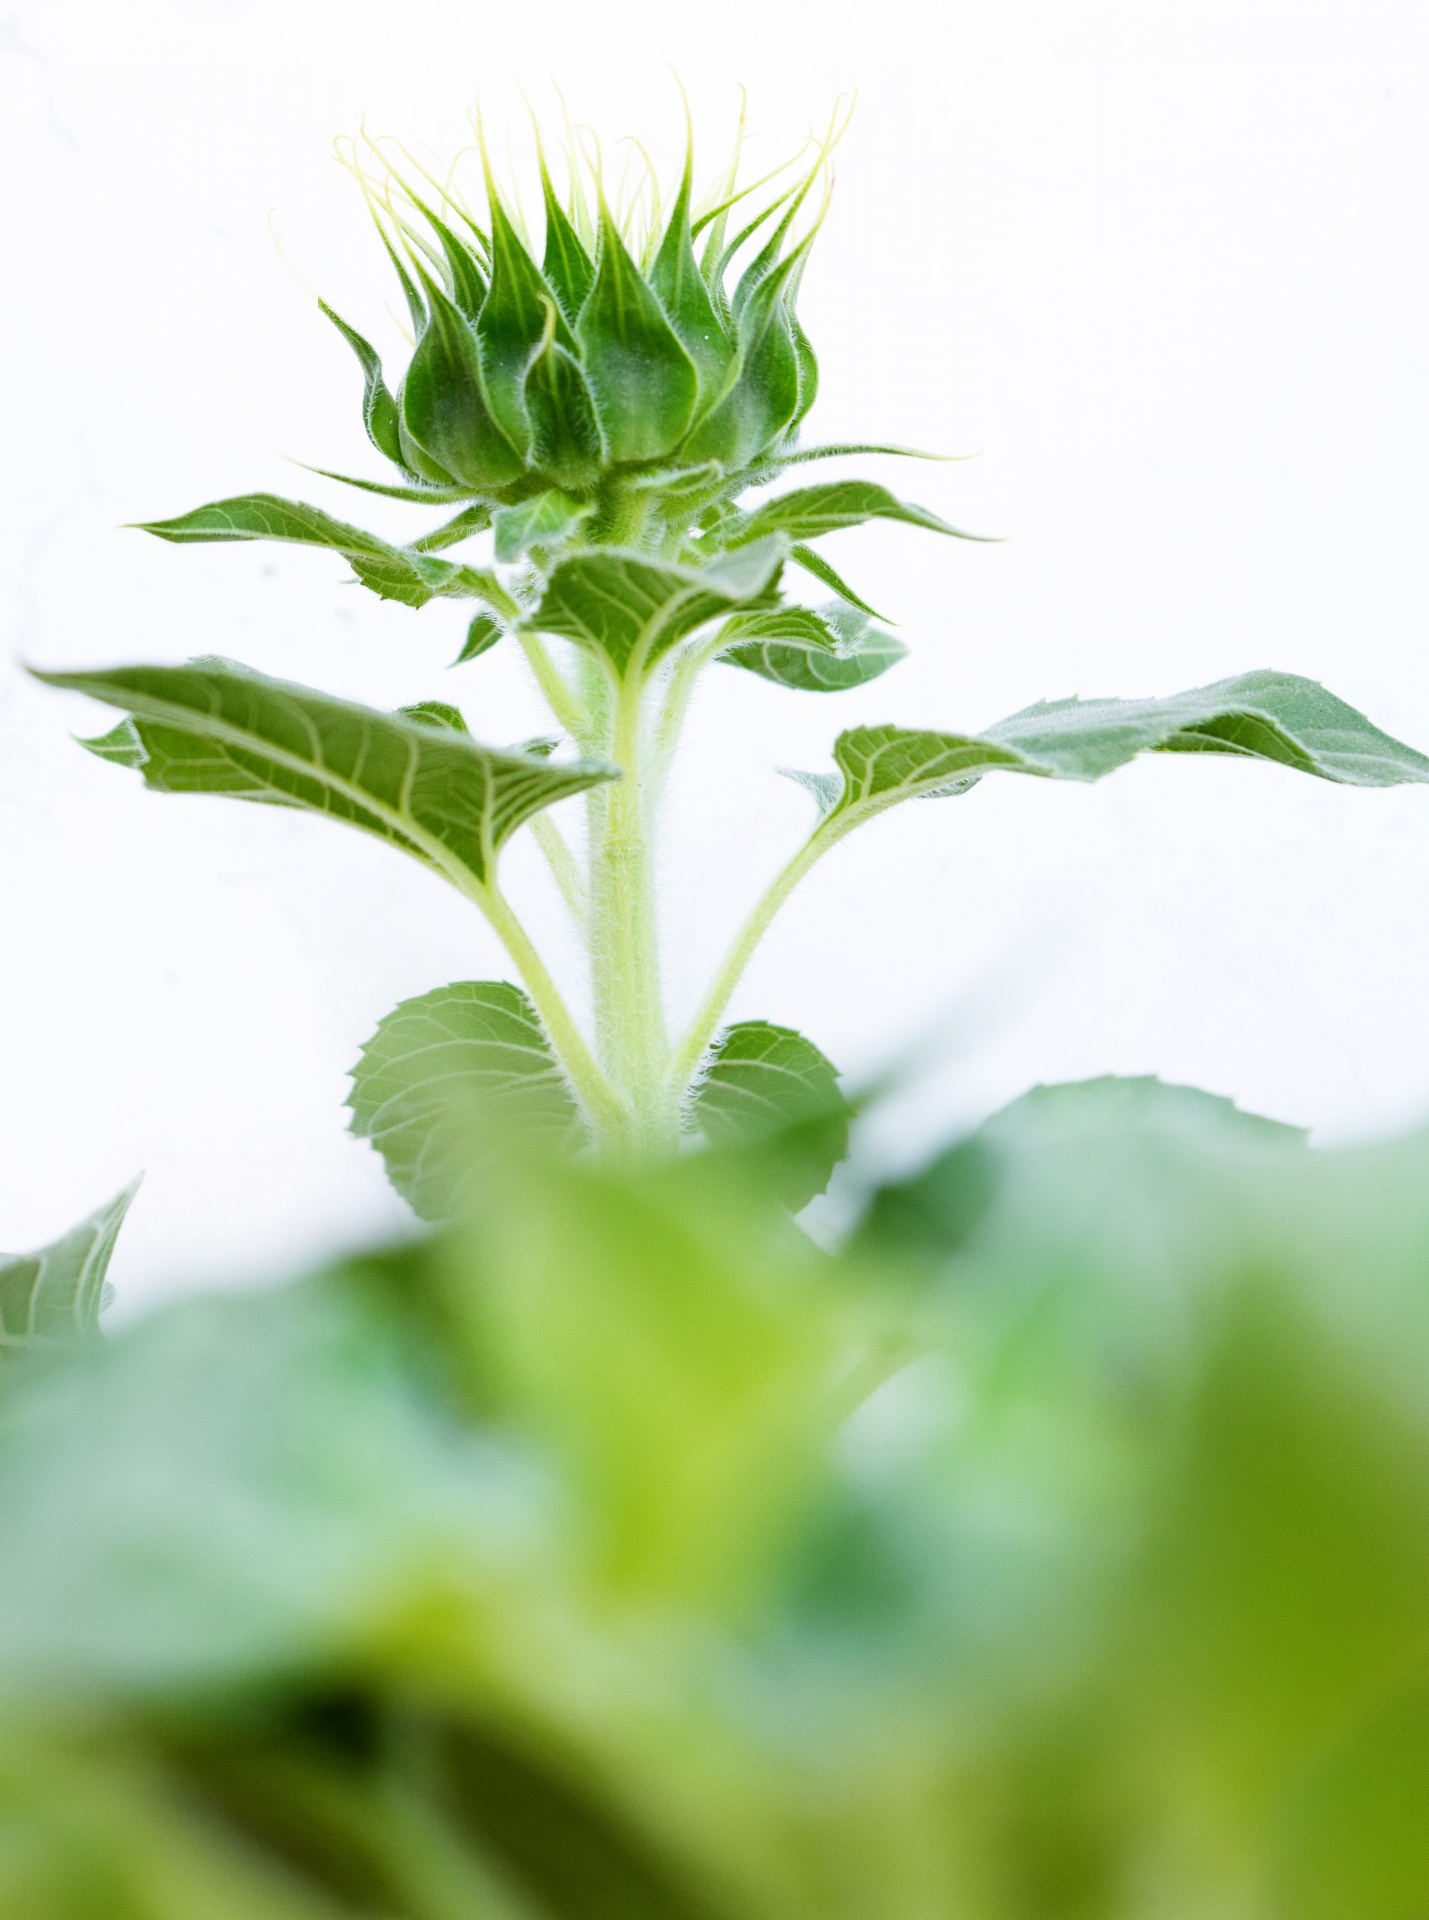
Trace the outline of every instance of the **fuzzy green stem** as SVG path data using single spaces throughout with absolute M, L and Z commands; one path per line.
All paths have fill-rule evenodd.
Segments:
M 517 635 L 546 702 L 562 729 L 574 739 L 579 740 L 587 717 L 574 693 L 539 637 L 522 629 Z
M 623 1132 L 629 1127 L 629 1105 L 596 1061 L 540 955 L 513 909 L 494 885 L 471 895 L 482 909 L 517 968 L 559 1060 L 587 1113 L 598 1130 Z
M 667 1039 L 661 988 L 648 797 L 641 766 L 644 678 L 634 660 L 618 691 L 610 751 L 623 777 L 604 789 L 592 813 L 590 872 L 590 950 L 597 1047 L 606 1073 L 628 1105 L 630 1119 L 623 1130 L 626 1145 L 656 1147 L 672 1145 L 677 1133 L 677 1109 L 666 1096 Z
M 547 811 L 534 816 L 529 823 L 533 834 L 573 921 L 579 929 L 586 925 L 588 896 L 585 878 L 578 861 L 558 826 Z
M 793 890 L 814 865 L 848 830 L 842 819 L 834 830 L 817 829 L 773 880 L 747 918 L 724 957 L 692 1021 L 676 1047 L 668 1069 L 666 1099 L 681 1104 L 715 1034 L 733 992 L 768 929 Z

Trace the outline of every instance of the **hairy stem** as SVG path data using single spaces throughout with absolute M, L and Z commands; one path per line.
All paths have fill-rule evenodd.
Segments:
M 600 1067 L 522 923 L 495 885 L 483 888 L 477 901 L 517 968 L 559 1060 L 587 1114 L 600 1132 L 628 1130 L 630 1105 Z
M 522 630 L 517 635 L 544 697 L 554 716 L 564 731 L 574 739 L 580 740 L 587 717 L 565 677 L 552 659 L 541 639 L 533 633 Z
M 782 869 L 753 908 L 724 957 L 692 1021 L 676 1047 L 669 1064 L 666 1097 L 680 1104 L 718 1027 L 730 999 L 756 949 L 789 895 L 814 865 L 848 830 L 842 819 L 833 831 L 819 827 Z
M 667 1098 L 665 1072 L 668 1050 L 661 986 L 650 827 L 650 798 L 642 769 L 643 682 L 640 663 L 633 660 L 616 699 L 610 750 L 623 778 L 605 787 L 593 809 L 590 866 L 590 956 L 597 1045 L 604 1068 L 628 1106 L 630 1118 L 624 1130 L 629 1145 L 659 1146 L 672 1144 L 677 1126 L 677 1109 Z
M 558 826 L 547 811 L 534 816 L 529 823 L 534 837 L 543 855 L 575 925 L 583 929 L 586 923 L 588 894 L 585 878 L 577 859 Z

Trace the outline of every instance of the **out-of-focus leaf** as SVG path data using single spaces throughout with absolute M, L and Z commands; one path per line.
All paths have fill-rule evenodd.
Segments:
M 582 364 L 595 401 L 607 460 L 614 463 L 657 460 L 674 450 L 692 417 L 699 391 L 697 367 L 625 247 L 608 209 L 602 203 L 600 248 L 595 282 L 582 309 L 577 326 Z
M 157 791 L 207 793 L 300 808 L 350 823 L 407 852 L 459 887 L 484 886 L 492 877 L 500 847 L 527 818 L 558 800 L 613 777 L 613 769 L 587 760 L 568 765 L 480 746 L 468 737 L 403 715 L 386 714 L 211 659 L 173 668 L 142 666 L 76 674 L 42 673 L 37 678 L 128 710 L 133 717 L 127 750 L 141 749 L 144 780 Z M 113 733 L 98 744 L 102 757 L 124 758 Z
M 850 689 L 875 679 L 906 656 L 907 650 L 894 636 L 873 627 L 867 617 L 845 603 L 835 602 L 817 610 L 791 606 L 733 616 L 722 631 L 736 641 L 720 658 L 784 686 L 804 691 L 835 692 Z
M 739 1187 L 714 1176 L 703 1186 L 687 1163 L 641 1175 L 490 1152 L 477 1158 L 468 1194 L 467 1234 L 448 1269 L 447 1297 L 455 1338 L 486 1404 L 513 1433 L 534 1435 L 552 1451 L 582 1513 L 581 1530 L 596 1582 L 619 1593 L 677 1596 L 721 1611 L 744 1593 L 791 1498 L 815 1469 L 817 1410 L 836 1379 L 841 1308 L 838 1295 L 822 1296 L 818 1259 L 737 1213 Z
M 0 1255 L 0 1352 L 36 1349 L 95 1338 L 99 1329 L 99 1317 L 108 1291 L 105 1276 L 119 1229 L 138 1186 L 137 1181 L 49 1246 L 26 1255 Z
M 826 1187 L 834 1167 L 848 1151 L 849 1109 L 838 1088 L 839 1072 L 821 1051 L 796 1030 L 757 1020 L 737 1023 L 725 1029 L 717 1040 L 693 1101 L 692 1118 L 713 1146 L 754 1144 L 797 1128 L 800 1137 L 775 1183 L 785 1204 L 796 1211 Z
M 512 1500 L 512 1467 L 495 1448 L 478 1446 L 424 1400 L 393 1325 L 337 1284 L 314 1283 L 301 1288 L 188 1302 L 92 1348 L 62 1372 L 18 1376 L 4 1406 L 0 1482 L 8 1577 L 0 1586 L 0 1690 L 10 1701 L 48 1697 L 93 1706 L 144 1690 L 157 1700 L 197 1687 L 270 1676 L 401 1646 L 404 1633 L 440 1639 L 442 1619 L 459 1620 L 462 1591 L 478 1569 L 508 1556 L 524 1525 Z
M 382 1155 L 392 1184 L 425 1219 L 447 1219 L 459 1201 L 464 1165 L 473 1147 L 472 1107 L 490 1110 L 493 1124 L 569 1146 L 582 1136 L 577 1107 L 529 999 L 519 988 L 504 982 L 458 982 L 403 1002 L 381 1021 L 352 1073 L 352 1132 L 369 1140 Z
M 742 604 L 756 602 L 773 590 L 787 550 L 777 537 L 693 569 L 614 549 L 593 549 L 566 557 L 553 569 L 541 603 L 526 623 L 535 630 L 570 639 L 607 658 L 619 673 L 647 670 L 672 645 L 706 621 Z

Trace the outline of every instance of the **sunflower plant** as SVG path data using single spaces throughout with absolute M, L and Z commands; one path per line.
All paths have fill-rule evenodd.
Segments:
M 395 386 L 365 334 L 323 306 L 363 370 L 362 420 L 389 476 L 329 478 L 441 513 L 432 529 L 398 546 L 309 505 L 263 493 L 237 495 L 146 526 L 174 544 L 275 540 L 331 549 L 369 591 L 415 609 L 454 599 L 473 608 L 459 660 L 466 671 L 497 646 L 520 647 L 551 714 L 550 737 L 497 747 L 478 687 L 463 707 L 441 698 L 385 713 L 218 658 L 42 675 L 125 712 L 116 729 L 85 744 L 162 792 L 208 793 L 320 812 L 382 838 L 471 900 L 503 943 L 516 979 L 449 983 L 396 1007 L 367 1042 L 354 1074 L 353 1127 L 380 1148 L 394 1183 L 426 1215 L 441 1216 L 451 1190 L 450 1093 L 463 1085 L 522 1123 L 575 1145 L 639 1156 L 756 1133 L 802 1109 L 827 1111 L 837 1072 L 811 1040 L 767 1021 L 724 1018 L 749 957 L 800 878 L 863 823 L 910 799 L 963 795 L 991 772 L 1093 781 L 1146 751 L 1252 756 L 1346 785 L 1375 786 L 1429 779 L 1429 761 L 1305 678 L 1258 670 L 1168 698 L 1043 701 L 981 731 L 858 725 L 837 736 L 829 769 L 801 774 L 814 820 L 718 960 L 691 1019 L 672 1030 L 662 988 L 655 848 L 662 794 L 701 675 L 724 665 L 824 698 L 890 670 L 906 651 L 823 549 L 839 531 L 879 518 L 960 541 L 973 537 L 871 479 L 806 480 L 804 469 L 839 455 L 913 455 L 897 446 L 805 444 L 819 366 L 797 311 L 801 282 L 826 208 L 837 123 L 783 171 L 745 184 L 736 159 L 697 197 L 693 140 L 674 190 L 662 197 L 653 173 L 612 208 L 597 152 L 573 139 L 563 196 L 540 150 L 541 239 L 484 160 L 480 203 L 373 146 L 350 154 L 410 319 L 413 349 Z M 589 1020 L 579 1018 L 499 879 L 502 848 L 523 827 L 536 835 L 588 955 Z M 558 823 L 558 806 L 583 799 L 583 832 Z

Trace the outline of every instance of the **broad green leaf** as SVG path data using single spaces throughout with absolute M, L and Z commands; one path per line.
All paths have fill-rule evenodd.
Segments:
M 825 1189 L 834 1167 L 848 1152 L 849 1109 L 839 1090 L 839 1072 L 814 1044 L 793 1029 L 758 1020 L 730 1025 L 716 1040 L 691 1106 L 691 1118 L 712 1146 L 753 1145 L 798 1128 L 803 1151 L 782 1168 L 782 1199 L 794 1211 Z
M 867 617 L 845 603 L 835 602 L 817 610 L 794 606 L 734 615 L 721 632 L 735 642 L 720 658 L 782 685 L 799 690 L 833 692 L 846 690 L 874 680 L 907 655 L 907 649 L 893 636 L 872 627 Z
M 213 502 L 172 520 L 139 524 L 140 529 L 176 543 L 240 542 L 260 539 L 327 548 L 346 557 L 360 581 L 380 596 L 419 608 L 435 597 L 483 598 L 503 610 L 515 610 L 494 576 L 485 570 L 437 559 L 412 548 L 399 548 L 304 503 L 287 501 L 269 494 L 254 494 Z
M 583 1133 L 577 1107 L 528 997 L 518 987 L 502 982 L 458 982 L 403 1002 L 382 1020 L 352 1074 L 352 1132 L 369 1140 L 383 1157 L 391 1183 L 424 1219 L 439 1220 L 452 1214 L 474 1144 L 470 1110 L 484 1106 L 492 1124 L 571 1147 Z
M 431 722 L 380 712 L 219 660 L 200 660 L 181 667 L 132 667 L 84 673 L 39 673 L 39 679 L 127 710 L 132 717 L 129 738 L 146 784 L 157 791 L 209 793 L 308 810 L 347 822 L 404 850 L 465 891 L 490 883 L 501 846 L 525 820 L 556 801 L 614 777 L 614 769 L 586 760 L 562 767 L 544 759 L 482 747 L 469 738 Z M 96 746 L 102 757 L 122 758 L 113 733 Z
M 734 538 L 739 542 L 760 538 L 777 530 L 800 542 L 879 518 L 896 521 L 966 539 L 981 538 L 961 532 L 919 505 L 903 502 L 882 486 L 868 481 L 852 480 L 821 484 L 796 490 L 767 501 L 748 516 Z
M 596 279 L 582 310 L 577 328 L 583 367 L 595 401 L 607 459 L 613 463 L 656 460 L 674 450 L 688 426 L 699 394 L 699 377 L 693 360 L 627 251 L 608 209 L 602 205 L 600 254 Z
M 515 562 L 533 547 L 556 545 L 568 539 L 592 508 L 558 490 L 549 490 L 512 506 L 498 509 L 493 518 L 496 558 L 503 562 Z
M 916 731 L 889 726 L 856 729 L 839 737 L 834 758 L 843 776 L 843 792 L 827 818 L 832 822 L 879 811 L 904 799 L 958 793 L 984 774 L 999 768 L 1043 777 L 1094 781 L 1144 752 L 1212 752 L 1268 760 L 1341 784 L 1371 787 L 1429 781 L 1429 758 L 1378 730 L 1365 717 L 1311 680 L 1262 670 L 1164 699 L 1065 701 L 1033 705 L 977 736 Z
M 545 336 L 549 315 L 555 315 L 557 343 L 572 353 L 576 345 L 549 284 L 531 258 L 505 210 L 488 173 L 488 196 L 491 212 L 492 266 L 490 288 L 477 328 L 482 368 L 493 411 L 510 443 L 525 454 L 531 444 L 531 427 L 524 396 L 527 374 Z
M 535 630 L 570 639 L 606 657 L 620 673 L 648 668 L 674 643 L 700 625 L 738 605 L 756 601 L 774 589 L 786 550 L 781 540 L 773 539 L 719 558 L 702 568 L 685 567 L 614 549 L 593 549 L 564 558 L 551 573 L 541 604 L 526 623 Z
M 881 614 L 855 592 L 820 553 L 804 544 L 796 544 L 791 548 L 790 557 L 792 562 L 827 586 L 841 598 L 873 619 L 887 619 L 886 615 Z
M 105 1277 L 117 1235 L 137 1188 L 137 1181 L 50 1246 L 25 1255 L 0 1255 L 0 1352 L 38 1349 L 96 1337 L 107 1292 Z
M 478 1568 L 514 1536 L 509 1469 L 492 1443 L 478 1449 L 417 1390 L 395 1329 L 357 1289 L 324 1282 L 183 1302 L 90 1347 L 42 1380 L 16 1379 L 0 1461 L 0 1522 L 6 1543 L 7 1577 L 0 1585 L 0 1695 L 33 1697 L 43 1690 L 107 1707 L 146 1689 L 171 1699 L 180 1689 L 278 1679 L 370 1650 L 383 1634 L 415 1627 L 424 1607 L 460 1605 Z
M 690 205 L 692 185 L 692 156 L 688 154 L 681 185 L 651 271 L 651 285 L 681 342 L 698 370 L 700 404 L 707 409 L 720 394 L 735 353 L 695 258 L 690 230 Z
M 380 357 L 370 343 L 323 301 L 319 301 L 320 309 L 336 326 L 356 355 L 364 373 L 363 419 L 372 444 L 396 465 L 404 466 L 400 439 L 398 403 L 385 385 Z
M 461 652 L 451 664 L 455 666 L 465 663 L 485 653 L 504 637 L 506 629 L 488 614 L 478 613 L 471 619 Z
M 488 403 L 477 337 L 467 319 L 433 284 L 428 286 L 430 318 L 412 357 L 402 389 L 402 420 L 407 434 L 442 473 L 483 492 L 496 491 L 520 477 L 524 470 L 520 441 L 513 441 L 493 399 Z

